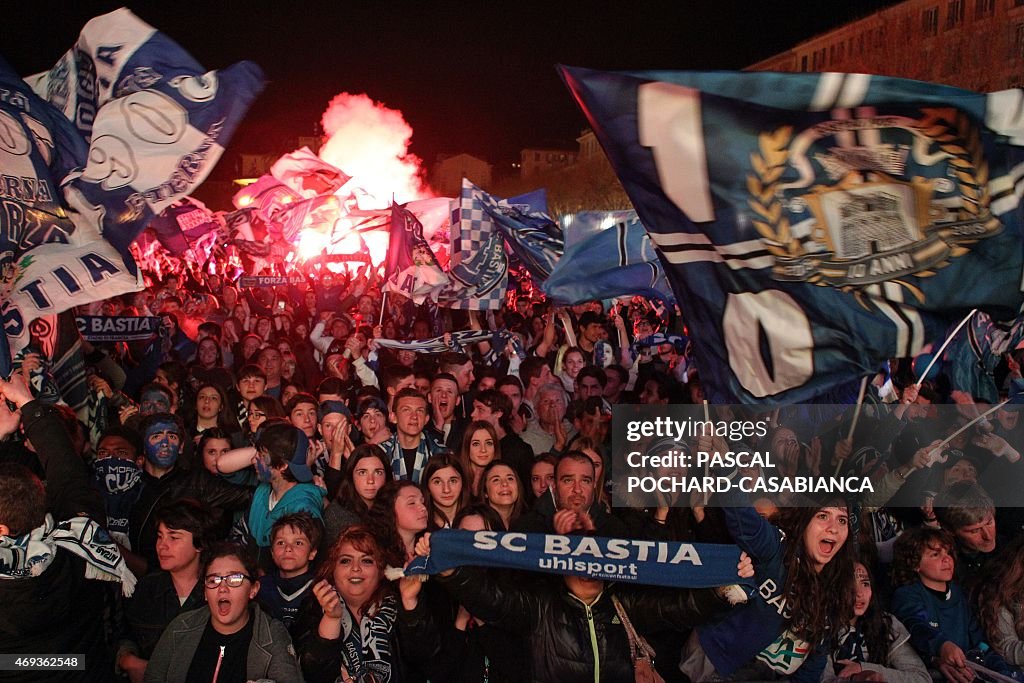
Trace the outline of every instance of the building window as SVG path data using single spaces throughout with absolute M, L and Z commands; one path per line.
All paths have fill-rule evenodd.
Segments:
M 963 22 L 964 16 L 964 0 L 949 0 L 947 7 L 947 16 L 945 26 L 945 30 L 950 30 Z
M 922 31 L 925 36 L 933 36 L 937 35 L 938 25 L 938 20 L 939 10 L 937 6 L 923 11 L 922 16 Z
M 808 68 L 808 59 L 806 54 L 801 57 L 801 72 L 807 72 Z
M 975 7 L 975 18 L 979 19 L 991 16 L 994 14 L 995 0 L 976 0 Z

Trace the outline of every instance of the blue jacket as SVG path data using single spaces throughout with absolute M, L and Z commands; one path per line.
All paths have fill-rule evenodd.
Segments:
M 965 651 L 978 647 L 984 639 L 983 632 L 974 617 L 969 604 L 958 583 L 952 581 L 944 599 L 918 582 L 896 588 L 891 601 L 892 613 L 904 623 L 910 633 L 912 646 L 927 661 L 938 655 L 941 645 L 947 641 L 951 641 Z
M 787 676 L 793 681 L 819 681 L 827 661 L 827 648 L 822 644 L 815 646 L 793 636 L 787 629 L 788 613 L 786 609 L 784 592 L 787 578 L 784 562 L 784 536 L 780 530 L 759 516 L 752 507 L 723 507 L 728 528 L 734 540 L 754 560 L 755 576 L 743 583 L 754 583 L 757 591 L 748 602 L 726 613 L 720 621 L 698 627 L 698 636 L 702 649 L 719 674 L 727 677 L 756 658 L 774 670 Z
M 247 519 L 249 531 L 260 548 L 269 547 L 271 527 L 276 520 L 294 512 L 306 511 L 322 521 L 324 492 L 314 484 L 298 483 L 286 492 L 271 511 L 269 510 L 270 484 L 262 483 L 255 491 Z

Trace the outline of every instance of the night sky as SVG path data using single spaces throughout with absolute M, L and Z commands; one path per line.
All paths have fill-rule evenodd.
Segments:
M 272 2 L 100 2 L 23 0 L 3 3 L 3 54 L 21 74 L 48 69 L 73 42 L 85 20 L 124 5 L 184 46 L 207 68 L 219 68 L 241 59 L 255 60 L 265 71 L 268 83 L 228 150 L 255 152 L 290 151 L 289 139 L 312 133 L 329 99 L 338 92 L 363 93 L 401 111 L 414 130 L 411 151 L 431 164 L 438 152 L 469 152 L 501 166 L 517 157 L 521 147 L 572 147 L 585 122 L 554 70 L 557 63 L 603 69 L 739 69 L 801 41 L 893 2 L 866 0 L 844 4 L 828 1 L 715 0 L 707 2 L 573 2 L 515 3 L 423 2 L 418 3 L 279 0 Z

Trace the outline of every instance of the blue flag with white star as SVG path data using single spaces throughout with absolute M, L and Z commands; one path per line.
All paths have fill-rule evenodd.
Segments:
M 1014 318 L 1021 306 L 1022 249 L 1019 181 L 1024 172 L 1024 90 L 983 95 L 946 86 L 858 74 L 808 74 L 652 72 L 608 73 L 562 67 L 562 76 L 589 120 L 661 257 L 690 331 L 707 396 L 718 402 L 777 403 L 807 401 L 876 371 L 887 358 L 911 356 L 976 307 L 999 319 Z

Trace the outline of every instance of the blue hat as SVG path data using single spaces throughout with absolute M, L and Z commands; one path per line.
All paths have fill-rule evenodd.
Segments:
M 295 428 L 297 435 L 297 441 L 295 451 L 291 460 L 288 466 L 292 474 L 299 483 L 308 483 L 313 481 L 313 474 L 307 463 L 307 456 L 309 445 L 309 439 L 301 429 Z
M 344 402 L 335 400 L 328 400 L 320 403 L 319 410 L 319 419 L 322 421 L 327 414 L 337 413 L 344 415 L 349 421 L 352 421 L 352 413 Z

